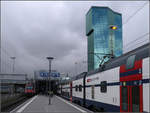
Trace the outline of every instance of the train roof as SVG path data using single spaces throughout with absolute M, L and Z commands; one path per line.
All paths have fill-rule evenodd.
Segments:
M 69 83 L 71 80 L 70 79 L 68 80 L 61 80 L 60 83 L 63 84 Z
M 85 78 L 84 77 L 87 73 L 88 72 L 83 72 L 79 74 L 71 78 L 73 79 L 70 80 L 76 80 L 81 78 Z
M 93 71 L 88 72 L 87 75 L 87 76 L 91 76 L 91 75 L 99 72 L 106 71 L 106 70 L 120 66 L 127 63 L 126 62 L 126 61 L 128 57 L 132 55 L 136 55 L 135 58 L 135 60 L 139 60 L 145 58 L 149 56 L 150 48 L 150 43 L 148 43 L 135 49 L 131 51 L 120 56 L 113 59 L 111 59 L 107 62 L 101 67 Z

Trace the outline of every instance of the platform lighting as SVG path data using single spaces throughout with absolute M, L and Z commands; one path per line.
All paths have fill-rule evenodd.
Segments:
M 115 30 L 117 29 L 117 26 L 112 25 L 111 24 L 110 29 Z
M 113 58 L 114 56 L 113 43 L 113 39 L 112 34 L 113 36 L 113 31 L 117 30 L 117 26 L 113 25 L 111 25 L 108 27 L 112 30 L 111 33 L 111 40 L 110 38 L 111 44 L 110 43 L 111 47 L 110 50 L 111 48 L 111 54 Z
M 50 96 L 51 90 L 51 80 L 50 76 L 51 70 L 51 61 L 55 58 L 51 57 L 47 57 L 47 58 L 49 62 L 49 77 L 48 75 L 49 81 L 49 106 L 51 103 L 51 94 Z
M 15 61 L 16 57 L 10 57 L 13 61 L 13 74 L 15 71 Z

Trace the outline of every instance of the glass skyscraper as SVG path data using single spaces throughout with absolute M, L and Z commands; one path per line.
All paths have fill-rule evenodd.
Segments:
M 104 56 L 108 56 L 108 57 L 105 57 L 104 62 L 108 61 L 109 57 L 108 59 L 109 56 L 114 55 L 116 57 L 120 56 L 122 53 L 122 15 L 119 13 L 115 12 L 109 8 L 107 7 L 96 7 L 94 6 L 90 8 L 86 15 L 86 35 L 88 39 L 88 71 L 90 71 L 99 68 L 99 65 L 102 61 L 104 57 Z M 111 26 L 114 26 L 118 28 L 116 29 L 111 29 Z

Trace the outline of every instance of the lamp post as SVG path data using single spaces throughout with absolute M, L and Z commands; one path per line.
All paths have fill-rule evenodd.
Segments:
M 15 71 L 15 61 L 16 57 L 10 57 L 13 61 L 13 74 Z
M 1 73 L 1 55 L 2 57 L 1 52 L 1 46 L 2 42 L 1 41 L 1 36 L 0 38 L 0 75 Z
M 51 70 L 51 61 L 55 58 L 51 57 L 47 57 L 47 58 L 49 61 L 49 77 L 48 75 L 49 81 L 49 106 L 51 103 L 51 94 L 50 96 L 51 90 L 51 80 L 50 76 Z
M 75 73 L 77 76 L 77 64 L 79 63 L 75 62 Z
M 111 33 L 110 36 L 111 34 L 110 39 L 110 52 L 113 58 L 114 56 L 114 49 L 113 36 L 113 31 L 117 29 L 117 26 L 113 25 L 110 25 L 109 28 L 111 29 Z

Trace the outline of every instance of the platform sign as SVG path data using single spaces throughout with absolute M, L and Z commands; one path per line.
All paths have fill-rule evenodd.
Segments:
M 60 73 L 56 72 L 51 72 L 50 76 L 53 77 L 60 77 Z M 40 77 L 48 77 L 49 75 L 49 73 L 47 72 L 40 72 Z
M 40 77 L 48 77 L 48 72 L 40 72 Z
M 55 77 L 60 77 L 60 73 L 56 72 L 51 72 L 50 76 Z

